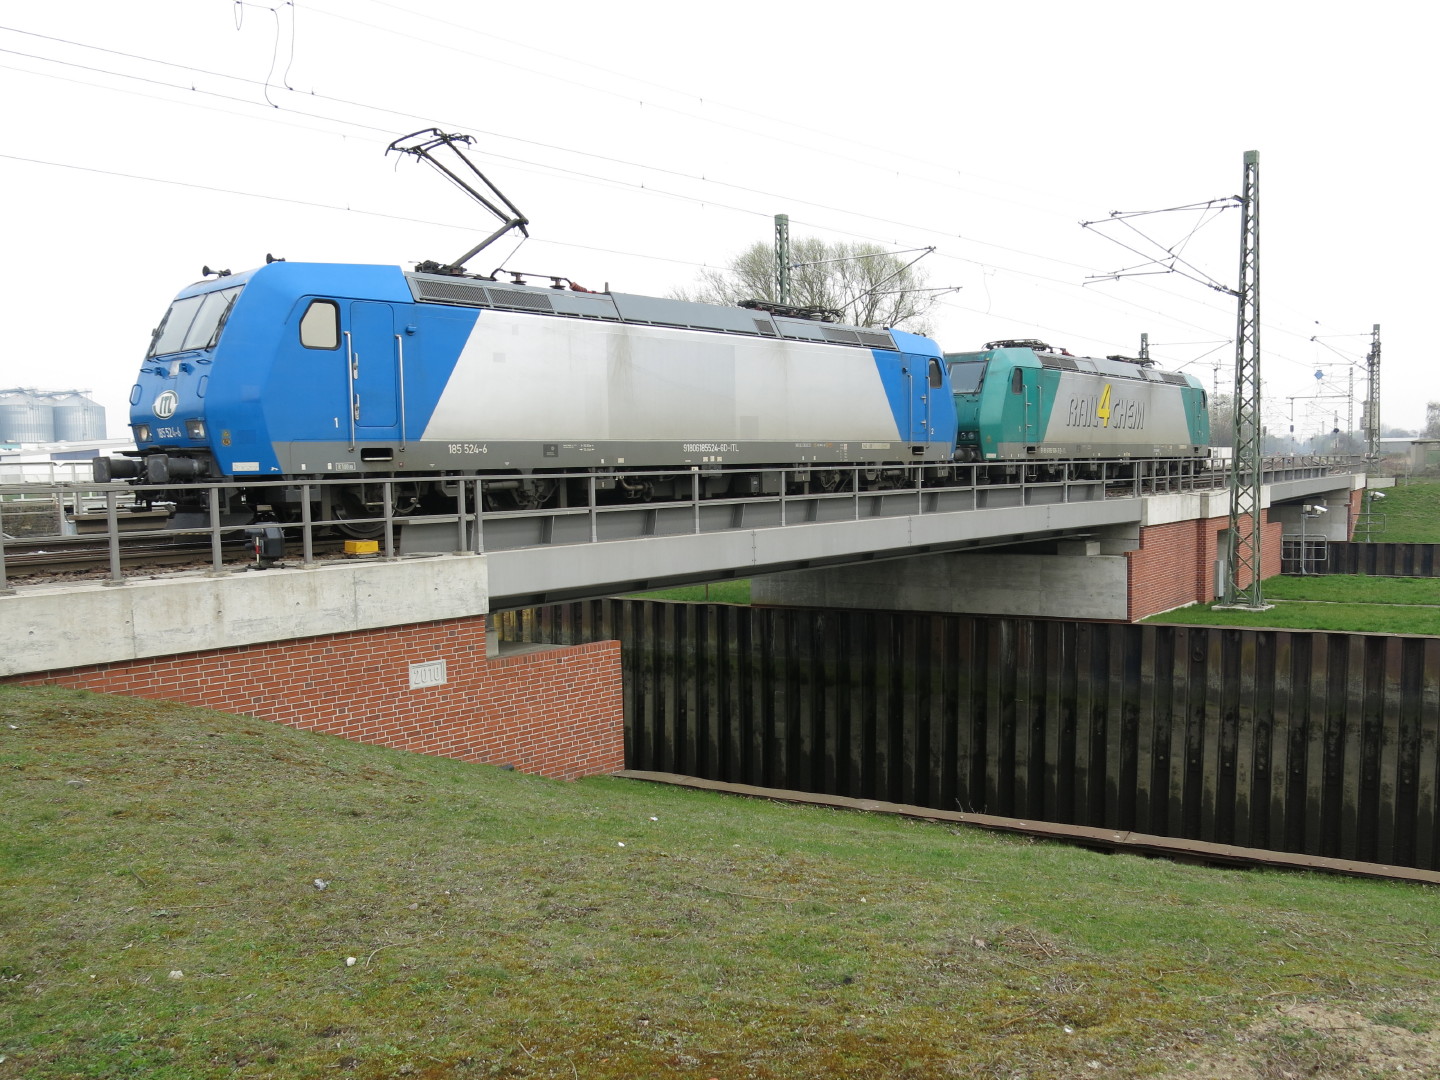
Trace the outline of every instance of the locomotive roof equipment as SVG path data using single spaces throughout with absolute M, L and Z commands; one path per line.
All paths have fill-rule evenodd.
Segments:
M 501 227 L 451 263 L 440 263 L 427 260 L 416 265 L 417 272 L 457 276 L 464 275 L 466 263 L 479 252 L 511 230 L 517 230 L 528 239 L 529 219 L 479 170 L 459 148 L 458 144 L 473 145 L 473 138 L 467 135 L 442 133 L 436 128 L 428 128 L 397 139 L 387 148 L 386 154 L 393 151 L 412 155 L 429 163 L 454 184 L 482 205 L 502 222 Z M 432 151 L 447 146 L 477 180 L 505 207 L 504 211 L 462 174 L 436 157 Z

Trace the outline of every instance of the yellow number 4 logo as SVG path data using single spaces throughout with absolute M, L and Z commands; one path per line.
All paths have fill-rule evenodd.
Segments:
M 1108 422 L 1111 415 L 1111 384 L 1106 383 L 1096 409 L 1096 416 L 1103 420 L 1103 426 L 1108 427 Z

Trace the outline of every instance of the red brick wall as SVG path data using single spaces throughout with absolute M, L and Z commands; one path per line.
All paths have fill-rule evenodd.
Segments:
M 1214 537 L 1206 535 L 1209 523 L 1204 520 L 1189 520 L 1142 528 L 1139 550 L 1127 552 L 1129 583 L 1128 617 L 1133 620 L 1204 599 L 1209 584 L 1204 571 L 1207 539 L 1213 564 Z
M 624 769 L 620 645 L 613 640 L 486 660 L 485 617 L 478 616 L 22 675 L 6 682 L 63 685 L 101 692 L 179 701 L 394 748 L 516 768 L 525 772 L 566 780 Z M 445 659 L 447 683 L 434 687 L 410 690 L 409 664 Z
M 1347 539 L 1353 540 L 1358 516 L 1364 512 L 1365 490 L 1359 489 L 1351 492 L 1349 501 Z
M 1213 585 L 1219 533 L 1228 527 L 1228 517 L 1176 522 L 1142 528 L 1140 549 L 1127 553 L 1129 580 L 1128 617 L 1133 621 L 1194 602 L 1208 602 L 1216 598 Z M 1280 574 L 1282 523 L 1271 520 L 1268 509 L 1264 514 L 1261 537 L 1261 580 Z

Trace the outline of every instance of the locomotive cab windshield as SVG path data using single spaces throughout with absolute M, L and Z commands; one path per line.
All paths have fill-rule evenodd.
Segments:
M 243 287 L 235 286 L 177 300 L 171 305 L 156 331 L 146 359 L 184 351 L 209 349 L 216 345 L 231 310 Z
M 952 394 L 971 394 L 980 392 L 986 367 L 984 359 L 950 361 L 949 366 Z

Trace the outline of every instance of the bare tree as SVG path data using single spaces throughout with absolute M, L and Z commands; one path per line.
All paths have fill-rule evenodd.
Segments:
M 1211 444 L 1215 446 L 1229 446 L 1233 444 L 1233 430 L 1234 420 L 1233 395 L 1227 393 L 1213 394 L 1209 395 L 1208 409 L 1210 422 Z
M 1423 436 L 1427 438 L 1440 438 L 1440 401 L 1427 402 L 1426 413 L 1426 421 Z
M 937 300 L 938 290 L 926 289 L 926 276 L 912 264 L 910 256 L 889 254 L 874 244 L 835 242 L 809 237 L 791 242 L 791 305 L 825 308 L 841 312 L 845 321 L 855 325 L 897 328 L 920 334 L 930 333 L 928 314 Z M 675 290 L 676 298 L 712 303 L 733 304 L 749 299 L 778 301 L 773 248 L 758 242 L 737 255 L 726 270 L 703 270 L 694 288 Z

